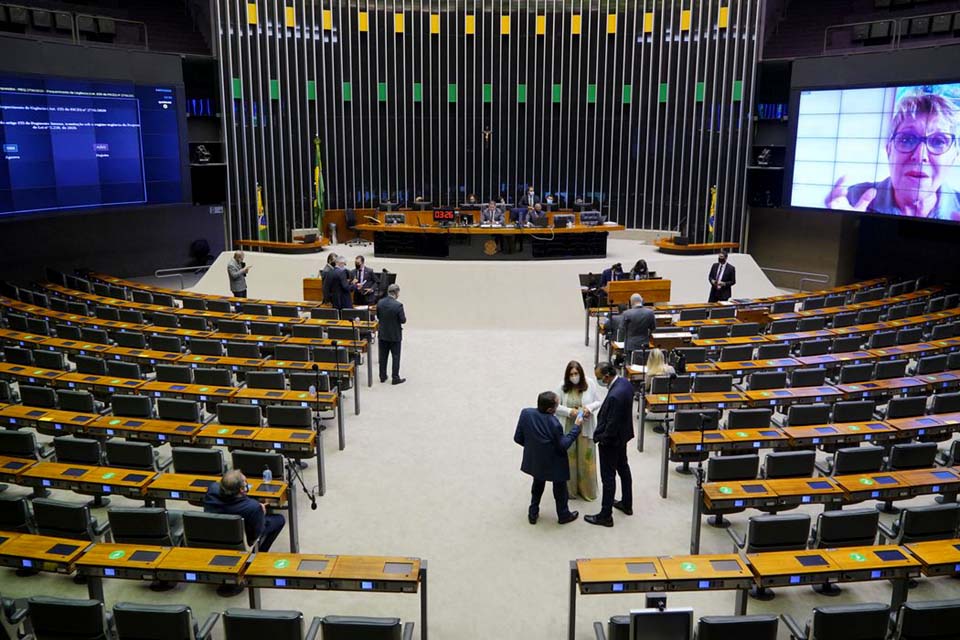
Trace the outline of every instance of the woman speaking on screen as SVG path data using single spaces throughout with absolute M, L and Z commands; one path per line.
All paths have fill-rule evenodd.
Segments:
M 904 97 L 897 107 L 890 124 L 890 133 L 885 146 L 890 170 L 890 177 L 878 183 L 866 182 L 845 186 L 846 176 L 840 176 L 824 202 L 828 208 L 913 217 L 960 221 L 960 193 L 946 181 L 955 169 L 958 156 L 957 134 L 960 117 L 957 109 L 951 102 L 936 94 L 923 94 Z

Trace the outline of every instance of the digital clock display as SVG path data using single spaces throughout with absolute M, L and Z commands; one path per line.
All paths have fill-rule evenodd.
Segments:
M 433 212 L 433 218 L 435 222 L 443 222 L 454 221 L 456 216 L 456 211 L 449 209 L 435 209 Z

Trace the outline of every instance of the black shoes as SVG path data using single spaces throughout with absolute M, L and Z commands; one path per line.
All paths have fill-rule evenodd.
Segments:
M 558 519 L 559 524 L 562 525 L 575 521 L 579 515 L 578 511 L 570 511 L 567 515 L 563 517 Z
M 538 513 L 537 515 L 533 515 L 528 513 L 528 521 L 531 525 L 535 525 L 537 523 L 538 519 Z
M 595 525 L 609 527 L 613 527 L 614 523 L 613 518 L 609 516 L 604 518 L 599 513 L 594 515 L 587 515 L 583 518 L 587 523 Z
M 383 377 L 381 377 L 380 380 L 381 383 L 386 383 L 388 379 L 389 378 Z
M 399 378 L 392 380 L 392 384 L 395 385 L 401 384 L 405 382 L 407 380 L 404 378 Z
M 626 506 L 622 501 L 614 502 L 613 507 L 628 516 L 633 515 L 633 511 L 631 507 Z

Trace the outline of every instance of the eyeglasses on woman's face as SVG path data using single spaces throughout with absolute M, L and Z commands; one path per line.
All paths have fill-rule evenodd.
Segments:
M 949 150 L 954 144 L 956 137 L 952 134 L 944 132 L 937 132 L 926 136 L 922 136 L 915 133 L 907 132 L 901 132 L 894 135 L 892 140 L 894 148 L 901 153 L 912 153 L 919 146 L 921 142 L 925 144 L 927 149 L 931 154 L 940 155 Z

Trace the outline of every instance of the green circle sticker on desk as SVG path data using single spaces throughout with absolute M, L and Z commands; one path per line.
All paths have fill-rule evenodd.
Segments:
M 731 494 L 733 491 L 730 487 L 726 486 L 722 486 L 718 488 L 719 492 L 726 495 L 727 494 Z
M 122 421 L 118 419 L 114 419 L 109 421 L 109 425 L 115 425 L 121 423 Z
M 116 474 L 115 472 L 107 472 L 102 475 L 102 479 L 108 480 L 113 478 Z
M 874 484 L 874 480 L 870 478 L 860 478 L 859 481 L 861 484 L 869 486 Z
M 681 569 L 686 572 L 694 572 L 696 569 L 696 564 L 692 562 L 684 562 L 679 565 Z
M 761 392 L 761 395 L 764 397 L 768 397 L 772 394 L 769 392 L 763 391 L 765 392 Z
M 221 435 L 229 432 L 229 429 L 225 428 L 221 428 L 219 429 L 218 429 L 217 433 Z
M 127 553 L 123 550 L 116 550 L 109 553 L 108 558 L 112 560 L 118 560 L 124 557 Z
M 290 563 L 288 559 L 278 559 L 273 563 L 273 567 L 277 569 L 284 569 L 288 567 Z
M 120 380 L 118 379 L 113 379 L 112 381 L 111 379 L 111 384 L 119 384 L 120 382 Z
M 209 387 L 201 387 L 198 391 L 205 392 L 209 390 Z
M 850 431 L 858 431 L 862 428 L 860 426 L 856 425 L 851 425 L 849 428 Z
M 865 562 L 866 560 L 866 556 L 860 553 L 853 553 L 849 554 L 850 559 L 856 562 Z
M 306 393 L 300 393 L 299 396 L 301 398 L 307 397 L 309 395 Z
M 742 431 L 739 431 L 734 434 L 738 437 L 744 438 L 749 436 L 748 435 L 746 432 Z

